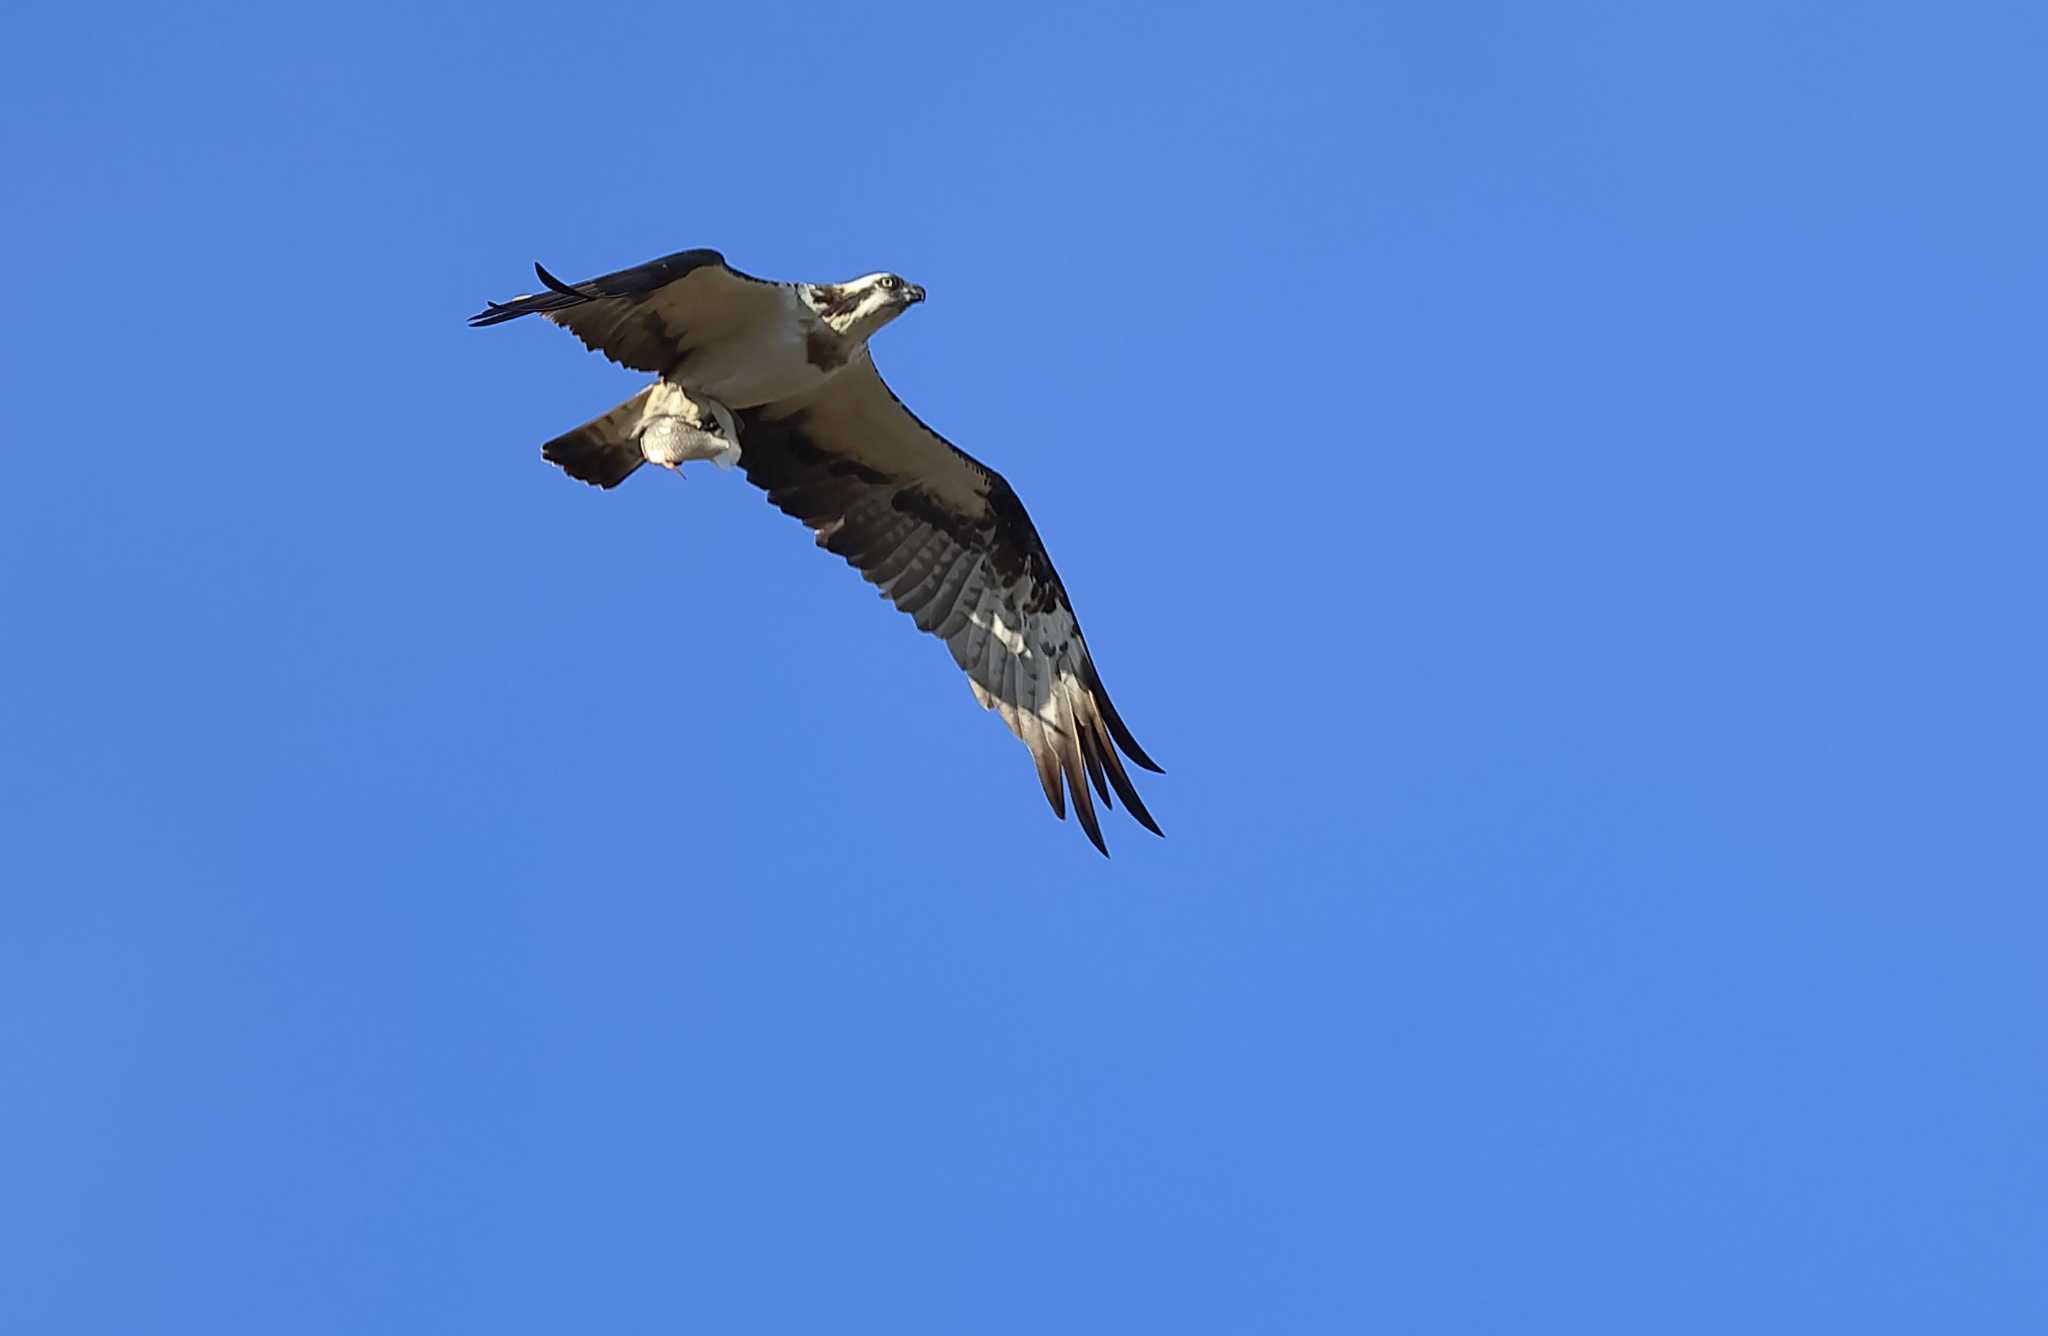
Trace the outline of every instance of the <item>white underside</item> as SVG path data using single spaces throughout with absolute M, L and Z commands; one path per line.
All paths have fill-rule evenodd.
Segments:
M 780 318 L 726 330 L 693 350 L 677 373 L 683 385 L 694 395 L 711 398 L 738 410 L 793 397 L 817 387 L 829 374 L 810 361 L 806 337 L 817 321 L 790 289 L 783 294 L 784 309 Z

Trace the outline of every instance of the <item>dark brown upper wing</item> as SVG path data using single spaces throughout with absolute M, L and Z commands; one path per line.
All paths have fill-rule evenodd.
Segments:
M 590 348 L 627 367 L 659 374 L 680 363 L 693 346 L 733 335 L 758 323 L 791 318 L 793 286 L 752 277 L 730 268 L 715 249 L 682 251 L 635 267 L 576 284 L 563 283 L 536 262 L 535 269 L 546 291 L 491 304 L 468 321 L 473 326 L 495 325 L 527 314 L 539 314 L 576 334 Z
M 1065 817 L 1064 789 L 1071 788 L 1077 816 L 1094 845 L 1107 854 L 1089 787 L 1109 806 L 1112 789 L 1142 826 L 1160 834 L 1123 766 L 1118 749 L 1139 766 L 1158 772 L 1116 713 L 1096 670 L 1063 586 L 1025 509 L 1002 477 L 946 442 L 908 411 L 881 380 L 866 352 L 815 392 L 740 413 L 742 467 L 774 504 L 815 530 L 819 544 L 845 558 L 923 629 L 944 639 L 982 706 L 996 710 L 1033 755 L 1046 796 L 1056 814 Z

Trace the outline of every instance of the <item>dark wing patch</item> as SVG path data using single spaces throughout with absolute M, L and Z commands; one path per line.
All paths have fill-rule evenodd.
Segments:
M 924 630 L 944 639 L 982 705 L 995 710 L 1031 751 L 1049 806 L 1064 819 L 1068 789 L 1080 824 L 1097 848 L 1107 854 L 1090 789 L 1110 807 L 1112 790 L 1141 825 L 1160 834 L 1117 753 L 1149 771 L 1161 769 L 1142 751 L 1109 700 L 1056 571 L 1023 506 L 1005 480 L 934 434 L 896 401 L 863 353 L 861 360 L 805 398 L 741 413 L 741 466 L 773 503 L 814 530 L 820 545 L 844 558 Z
M 849 357 L 849 342 L 837 334 L 828 326 L 820 324 L 807 333 L 805 345 L 806 359 L 814 366 L 823 371 L 830 372 L 844 365 Z
M 537 313 L 575 333 L 590 348 L 627 367 L 662 374 L 680 367 L 694 345 L 735 332 L 753 322 L 778 318 L 783 313 L 788 287 L 732 270 L 717 250 L 700 248 L 681 252 L 581 283 L 565 283 L 536 262 L 535 269 L 545 291 L 491 304 L 468 320 L 474 328 L 492 325 Z

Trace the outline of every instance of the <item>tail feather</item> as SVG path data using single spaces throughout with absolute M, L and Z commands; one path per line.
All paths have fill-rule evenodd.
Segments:
M 640 444 L 633 434 L 650 390 L 645 390 L 603 415 L 543 444 L 543 457 L 562 468 L 569 476 L 607 490 L 619 484 L 646 460 Z

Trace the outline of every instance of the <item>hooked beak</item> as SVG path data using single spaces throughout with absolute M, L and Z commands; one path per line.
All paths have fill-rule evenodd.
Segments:
M 920 285 L 907 285 L 905 292 L 906 302 L 911 305 L 924 301 L 926 296 L 926 290 Z

